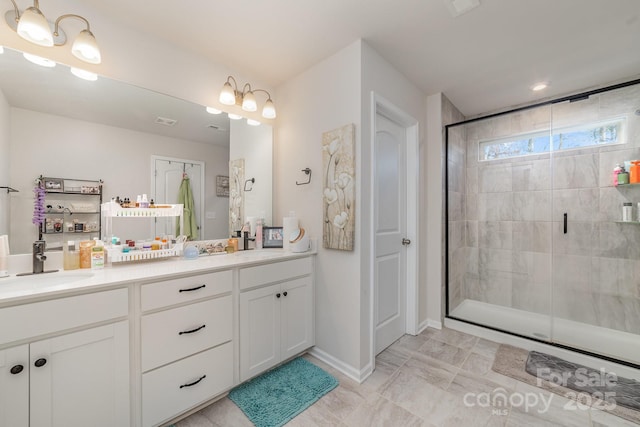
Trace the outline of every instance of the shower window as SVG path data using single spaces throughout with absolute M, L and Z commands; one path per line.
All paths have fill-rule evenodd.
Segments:
M 622 136 L 624 128 L 625 118 L 618 118 L 609 121 L 554 129 L 551 135 L 546 131 L 535 132 L 506 138 L 488 140 L 479 142 L 479 160 L 484 161 L 538 154 L 548 153 L 552 145 L 554 151 L 574 149 L 600 145 L 623 143 Z

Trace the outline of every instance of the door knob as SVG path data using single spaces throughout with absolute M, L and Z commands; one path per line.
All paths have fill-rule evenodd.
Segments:
M 402 245 L 408 246 L 411 242 L 411 240 L 406 238 L 403 238 L 402 241 Z

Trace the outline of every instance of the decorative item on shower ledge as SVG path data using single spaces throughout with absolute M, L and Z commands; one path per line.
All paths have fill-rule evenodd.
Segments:
M 243 225 L 244 213 L 244 196 L 245 168 L 244 159 L 236 159 L 229 162 L 229 218 L 229 232 L 231 236 L 236 231 L 241 229 Z
M 354 250 L 355 214 L 355 124 L 349 124 L 337 129 L 323 133 L 322 138 L 323 180 L 323 247 L 329 249 Z

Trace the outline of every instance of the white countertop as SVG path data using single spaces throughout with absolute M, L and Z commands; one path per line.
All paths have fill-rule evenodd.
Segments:
M 0 306 L 6 306 L 24 303 L 32 300 L 56 297 L 84 291 L 105 289 L 126 283 L 164 280 L 186 274 L 201 273 L 212 271 L 260 264 L 304 257 L 315 254 L 315 252 L 296 253 L 286 252 L 281 249 L 267 249 L 261 250 L 241 251 L 231 254 L 203 256 L 193 260 L 189 260 L 182 258 L 172 258 L 152 261 L 127 263 L 121 265 L 117 264 L 97 270 L 85 269 L 25 276 L 18 276 L 14 274 L 5 278 L 0 278 Z

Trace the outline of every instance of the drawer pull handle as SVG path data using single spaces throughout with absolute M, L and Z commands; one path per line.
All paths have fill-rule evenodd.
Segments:
M 190 387 L 195 385 L 199 383 L 204 379 L 206 378 L 206 375 L 204 375 L 197 380 L 191 383 L 181 385 L 180 388 L 181 389 L 186 387 Z
M 280 298 L 281 296 L 280 292 L 279 294 L 278 292 L 276 295 L 276 298 Z
M 10 369 L 10 373 L 14 375 L 18 374 L 22 372 L 24 368 L 24 366 L 20 364 L 14 366 Z
M 179 332 L 179 335 L 188 334 L 190 334 L 198 331 L 204 328 L 205 328 L 206 324 L 203 324 L 203 325 L 197 328 L 191 330 L 185 331 L 183 331 Z
M 286 290 L 284 293 L 283 291 L 283 296 L 286 297 L 288 293 L 287 292 Z
M 41 359 L 37 359 L 34 364 L 36 367 L 40 367 L 44 366 L 47 362 L 48 361 L 44 358 L 39 358 Z
M 180 288 L 179 293 L 186 292 L 195 291 L 206 287 L 206 285 L 204 284 L 201 285 L 193 288 L 185 289 L 181 289 Z

